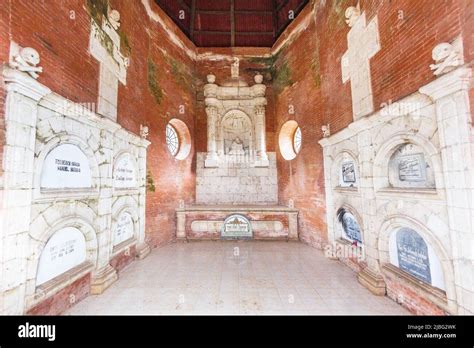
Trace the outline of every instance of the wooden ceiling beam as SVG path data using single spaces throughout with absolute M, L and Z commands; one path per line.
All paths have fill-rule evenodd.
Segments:
M 190 29 L 189 31 L 191 40 L 195 39 L 194 38 L 195 17 L 196 11 L 195 12 L 196 7 L 196 0 L 192 0 L 191 15 Z
M 235 45 L 235 0 L 231 0 L 231 47 L 234 47 Z
M 194 30 L 194 34 L 214 35 L 231 35 L 231 31 L 218 31 L 200 30 Z M 250 32 L 234 31 L 235 35 L 249 35 L 247 36 L 254 35 L 273 35 L 273 32 Z
M 252 10 L 234 10 L 235 15 L 236 14 L 246 14 L 265 15 L 272 15 L 274 11 Z M 216 15 L 229 14 L 230 11 L 226 10 L 212 10 L 196 9 L 195 12 L 201 14 L 207 14 Z

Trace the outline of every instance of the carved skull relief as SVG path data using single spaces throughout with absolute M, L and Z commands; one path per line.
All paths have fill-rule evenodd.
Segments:
M 109 14 L 108 19 L 113 28 L 116 30 L 120 27 L 120 13 L 116 10 L 111 10 Z
M 359 5 L 355 7 L 354 6 L 348 7 L 345 12 L 346 22 L 349 26 L 350 27 L 352 27 L 360 16 L 361 14 L 360 8 Z
M 462 61 L 459 52 L 455 49 L 453 45 L 449 43 L 441 43 L 434 48 L 432 52 L 432 57 L 435 63 L 430 65 L 431 70 L 434 70 L 434 75 L 440 75 L 447 72 L 451 71 L 456 67 L 462 64 Z
M 35 79 L 39 77 L 38 73 L 42 72 L 42 67 L 37 67 L 40 61 L 40 56 L 38 52 L 34 49 L 30 47 L 25 47 L 23 48 L 12 42 L 11 49 L 10 67 L 29 74 L 29 75 Z

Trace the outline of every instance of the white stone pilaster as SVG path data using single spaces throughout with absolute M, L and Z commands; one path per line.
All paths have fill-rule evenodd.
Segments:
M 3 177 L 1 194 L 0 233 L 1 248 L 0 253 L 0 292 L 1 302 L 0 314 L 23 314 L 25 297 L 26 267 L 28 252 L 28 246 L 29 218 L 31 214 L 32 189 L 31 185 L 34 175 L 34 154 L 38 105 L 39 100 L 51 92 L 50 90 L 25 73 L 5 67 L 2 71 L 7 91 L 5 115 L 6 135 L 6 142 L 4 146 Z
M 474 274 L 474 227 L 473 223 L 474 213 L 474 164 L 472 116 L 470 108 L 469 97 L 470 82 L 472 77 L 472 70 L 467 67 L 461 67 L 440 77 L 424 87 L 420 88 L 420 92 L 431 97 L 435 102 L 445 186 L 446 190 L 447 206 L 455 277 L 456 295 L 459 307 L 459 314 L 474 314 L 474 280 L 472 276 L 466 276 Z

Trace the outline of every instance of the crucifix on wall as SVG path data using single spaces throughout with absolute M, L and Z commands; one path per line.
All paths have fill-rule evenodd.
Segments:
M 119 82 L 126 85 L 126 73 L 129 63 L 129 59 L 123 56 L 120 50 L 120 37 L 118 32 L 120 16 L 119 11 L 113 10 L 109 12 L 108 18 L 103 18 L 101 27 L 92 19 L 92 24 L 89 48 L 92 56 L 98 60 L 100 64 L 99 87 L 99 92 L 97 110 L 98 113 L 115 121 L 117 120 L 117 111 L 118 89 Z
M 381 49 L 378 30 L 378 22 L 376 16 L 367 26 L 365 13 L 361 14 L 359 5 L 356 7 L 349 7 L 346 11 L 346 22 L 351 28 L 347 36 L 348 45 L 348 49 L 341 58 L 343 84 L 351 80 L 351 89 L 353 112 L 354 120 L 374 112 L 372 89 L 370 66 L 370 59 Z

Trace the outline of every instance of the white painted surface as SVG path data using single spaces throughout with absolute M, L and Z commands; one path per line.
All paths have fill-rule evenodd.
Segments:
M 137 186 L 135 163 L 135 161 L 131 158 L 130 154 L 124 154 L 118 159 L 114 168 L 114 188 L 132 188 Z
M 134 225 L 132 217 L 128 212 L 122 212 L 118 218 L 118 220 L 114 230 L 113 241 L 114 246 L 119 244 L 133 237 L 134 235 Z
M 44 248 L 40 257 L 36 281 L 37 286 L 42 284 L 56 277 L 86 261 L 86 242 L 83 234 L 77 229 L 73 227 L 67 227 L 58 231 L 49 239 Z
M 41 177 L 41 188 L 88 188 L 92 186 L 92 179 L 89 161 L 85 154 L 80 150 L 78 146 L 70 144 L 63 144 L 54 148 L 46 157 L 43 165 Z

